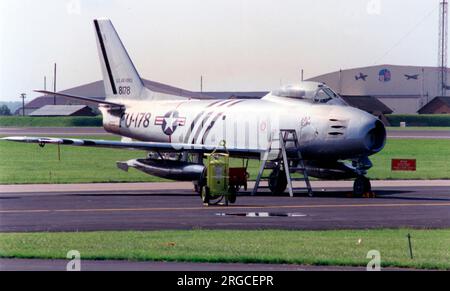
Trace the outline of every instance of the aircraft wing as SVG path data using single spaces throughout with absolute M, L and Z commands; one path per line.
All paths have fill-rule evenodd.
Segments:
M 86 147 L 114 148 L 121 149 L 154 151 L 177 152 L 210 152 L 215 149 L 218 151 L 227 151 L 231 154 L 259 154 L 263 151 L 259 149 L 243 148 L 238 148 L 218 146 L 213 148 L 202 144 L 167 143 L 155 142 L 133 142 L 135 141 L 128 142 L 105 140 L 77 139 L 65 138 L 40 137 L 6 137 L 0 139 L 2 140 L 26 143 L 35 143 L 43 146 L 47 144 L 62 145 L 66 145 Z

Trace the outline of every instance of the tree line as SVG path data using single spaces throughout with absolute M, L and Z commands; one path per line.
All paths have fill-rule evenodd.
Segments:
M 4 104 L 0 106 L 0 116 L 10 116 L 12 115 L 11 111 L 7 105 Z

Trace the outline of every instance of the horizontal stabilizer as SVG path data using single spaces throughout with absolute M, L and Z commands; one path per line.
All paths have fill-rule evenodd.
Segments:
M 103 104 L 116 107 L 124 107 L 124 105 L 119 103 L 112 102 L 98 99 L 90 97 L 79 96 L 53 92 L 41 90 L 35 90 L 35 92 L 36 92 L 48 95 L 54 95 L 63 97 L 70 98 L 83 101 L 92 103 L 96 105 L 101 104 Z

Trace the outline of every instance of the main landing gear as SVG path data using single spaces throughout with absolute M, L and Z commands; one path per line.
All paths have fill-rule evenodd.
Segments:
M 275 195 L 284 193 L 287 187 L 287 181 L 285 172 L 278 167 L 277 166 L 270 174 L 268 180 L 268 185 L 271 192 Z
M 268 186 L 270 190 L 273 195 L 278 195 L 282 194 L 286 191 L 288 183 L 286 176 L 285 171 L 278 168 L 275 168 L 271 173 L 268 178 Z M 308 193 L 307 193 L 309 197 L 313 197 L 314 195 L 313 191 L 308 189 Z

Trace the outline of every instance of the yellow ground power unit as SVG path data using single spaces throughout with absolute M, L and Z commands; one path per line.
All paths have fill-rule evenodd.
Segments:
M 206 154 L 207 170 L 206 185 L 202 195 L 203 202 L 209 204 L 211 200 L 216 199 L 225 198 L 225 202 L 228 206 L 228 202 L 234 203 L 236 199 L 236 195 L 235 191 L 230 190 L 229 181 L 229 162 L 230 158 L 228 153 L 219 153 L 214 151 L 210 154 Z
M 210 194 L 216 196 L 224 195 L 228 193 L 228 183 L 229 159 L 229 155 L 224 153 L 215 153 L 207 155 L 207 185 L 209 188 Z

